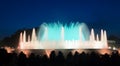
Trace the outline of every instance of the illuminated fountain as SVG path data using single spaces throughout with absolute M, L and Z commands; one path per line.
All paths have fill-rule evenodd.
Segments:
M 25 30 L 23 34 L 21 31 L 20 35 L 20 39 L 19 46 L 20 49 L 106 49 L 108 48 L 107 39 L 106 31 L 102 30 L 101 31 L 101 37 L 99 38 L 98 34 L 96 35 L 95 36 L 94 31 L 92 28 L 90 33 L 89 30 L 85 23 L 75 23 L 77 24 L 72 23 L 69 25 L 63 25 L 58 23 L 48 24 L 45 23 L 41 25 L 38 32 L 37 31 L 37 35 L 36 36 L 36 32 L 34 28 L 33 28 L 32 32 L 32 36 L 26 36 L 26 32 Z

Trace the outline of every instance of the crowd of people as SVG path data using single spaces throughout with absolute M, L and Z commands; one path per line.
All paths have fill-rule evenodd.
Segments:
M 53 51 L 51 52 L 49 57 L 46 55 L 37 55 L 33 53 L 31 53 L 29 57 L 25 57 L 27 56 L 22 52 L 21 51 L 18 55 L 16 52 L 10 53 L 6 53 L 8 52 L 4 49 L 0 49 L 0 66 L 99 66 L 97 65 L 102 66 L 115 65 L 120 66 L 120 56 L 118 52 L 118 51 L 111 52 L 113 53 L 111 55 L 107 54 L 101 55 L 95 52 L 91 52 L 90 54 L 84 52 L 80 53 L 79 54 L 76 50 L 75 54 L 72 54 L 72 52 L 69 52 L 66 57 L 65 57 L 61 51 L 59 51 L 57 55 L 56 55 L 55 51 Z

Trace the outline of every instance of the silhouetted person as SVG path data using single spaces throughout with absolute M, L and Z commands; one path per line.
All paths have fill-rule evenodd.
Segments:
M 79 54 L 76 50 L 75 53 L 73 57 L 73 62 L 74 66 L 79 66 L 79 61 L 80 57 L 79 59 Z
M 33 66 L 37 64 L 36 63 L 35 54 L 33 53 L 31 53 L 28 59 L 29 65 L 29 66 Z
M 60 51 L 59 51 L 57 56 L 56 59 L 57 66 L 65 66 L 65 59 L 62 52 Z
M 50 55 L 50 64 L 51 66 L 55 66 L 56 64 L 56 56 L 55 51 L 52 51 Z
M 99 65 L 100 64 L 100 60 L 99 62 L 100 58 L 99 54 L 98 54 L 95 52 L 91 52 L 90 57 L 90 64 L 93 65 Z
M 22 52 L 21 52 L 18 57 L 18 66 L 27 66 L 28 62 L 27 64 L 27 59 L 25 54 Z
M 47 55 L 44 55 L 42 58 L 42 66 L 51 66 L 49 64 L 49 60 Z
M 74 62 L 72 52 L 69 52 L 67 55 L 66 62 L 67 66 L 73 66 L 73 60 Z

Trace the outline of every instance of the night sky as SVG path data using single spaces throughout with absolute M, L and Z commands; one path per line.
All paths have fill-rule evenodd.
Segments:
M 0 39 L 13 34 L 18 30 L 20 29 L 27 28 L 39 27 L 40 24 L 44 22 L 48 23 L 51 22 L 58 22 L 56 21 L 67 23 L 71 22 L 75 22 L 79 21 L 80 22 L 84 22 L 88 25 L 89 29 L 93 28 L 97 31 L 100 32 L 100 29 L 104 29 L 107 30 L 107 34 L 111 35 L 115 35 L 119 37 L 120 37 L 120 4 L 120 0 L 0 0 Z

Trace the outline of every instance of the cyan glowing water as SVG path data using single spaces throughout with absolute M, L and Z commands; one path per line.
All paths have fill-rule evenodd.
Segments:
M 69 25 L 65 25 L 57 23 L 53 24 L 55 23 L 52 23 L 48 24 L 43 24 L 39 27 L 41 28 L 38 33 L 38 39 L 41 40 L 45 40 L 45 39 L 49 40 L 53 40 L 57 41 L 62 40 L 61 33 L 62 35 L 61 31 L 62 33 L 62 27 L 64 31 L 64 34 L 63 39 L 66 40 L 80 40 L 80 32 L 81 34 L 83 42 L 85 40 L 89 40 L 89 34 L 90 36 L 89 30 L 86 25 L 87 24 L 82 23 L 78 24 L 80 23 L 72 23 Z M 47 35 L 47 39 L 46 36 Z M 46 33 L 47 31 L 47 34 Z

